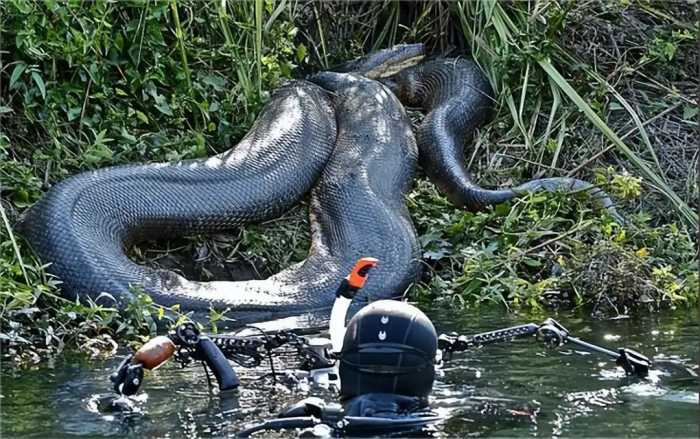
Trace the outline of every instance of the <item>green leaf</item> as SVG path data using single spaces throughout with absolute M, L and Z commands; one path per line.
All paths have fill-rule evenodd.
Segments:
M 27 191 L 21 188 L 17 188 L 14 193 L 13 200 L 16 204 L 23 206 L 27 205 L 29 201 L 29 195 Z
M 161 104 L 157 104 L 155 107 L 162 113 L 169 116 L 173 116 L 172 110 L 167 102 L 162 102 Z
M 46 91 L 45 84 L 42 78 L 39 74 L 38 72 L 32 72 L 31 74 L 32 78 L 40 90 L 43 99 L 47 98 L 46 97 Z
M 687 106 L 684 106 L 683 115 L 683 119 L 688 121 L 692 121 L 695 118 L 699 111 L 699 108 L 696 106 L 685 105 Z
M 296 59 L 298 63 L 301 63 L 306 57 L 307 53 L 307 49 L 303 43 L 301 43 L 297 46 L 296 51 Z
M 110 160 L 112 157 L 112 151 L 104 145 L 95 145 L 83 155 L 83 158 L 86 163 L 90 165 L 96 165 L 104 160 Z
M 538 268 L 542 266 L 542 263 L 539 261 L 535 259 L 529 258 L 525 258 L 521 261 L 526 265 L 534 268 Z
M 480 280 L 476 279 L 472 279 L 464 286 L 463 290 L 463 294 L 468 294 L 480 291 L 483 284 Z
M 205 141 L 204 136 L 200 133 L 196 133 L 195 136 L 195 141 L 196 145 L 194 149 L 194 153 L 196 157 L 205 157 L 207 153 Z
M 172 110 L 164 96 L 156 94 L 154 97 L 154 99 L 156 103 L 155 107 L 162 113 L 169 116 L 173 116 Z
M 126 140 L 132 143 L 134 143 L 137 141 L 136 137 L 131 134 L 123 127 L 121 129 L 120 135 Z
M 136 113 L 137 118 L 143 122 L 143 123 L 148 124 L 149 122 L 149 120 L 147 116 L 142 112 L 137 110 Z
M 11 89 L 13 89 L 15 84 L 21 75 L 27 67 L 27 64 L 23 63 L 18 63 L 13 70 L 13 71 L 10 78 L 9 87 Z
M 502 217 L 507 216 L 511 209 L 509 204 L 507 203 L 501 203 L 497 205 L 496 205 L 494 209 L 496 216 Z
M 107 131 L 105 128 L 95 135 L 95 145 L 104 145 L 110 142 L 114 139 L 108 138 L 106 137 Z
M 202 78 L 202 82 L 212 87 L 217 91 L 223 91 L 226 86 L 226 79 L 220 76 L 216 75 L 206 75 Z
M 67 113 L 68 121 L 72 121 L 74 120 L 80 115 L 81 111 L 81 107 L 74 107 L 69 109 Z
M 11 108 L 7 106 L 0 106 L 0 114 L 9 113 L 13 112 L 12 108 Z

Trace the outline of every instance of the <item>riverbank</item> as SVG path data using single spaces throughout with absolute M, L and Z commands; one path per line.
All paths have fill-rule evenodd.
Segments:
M 630 224 L 621 225 L 599 212 L 585 196 L 536 195 L 474 215 L 455 209 L 421 175 L 407 201 L 423 247 L 425 275 L 410 293 L 413 300 L 439 302 L 446 307 L 474 307 L 493 302 L 514 310 L 577 306 L 601 317 L 696 304 L 698 284 L 694 231 L 697 227 L 697 18 L 694 8 L 678 3 L 652 4 L 621 1 L 560 5 L 555 2 L 505 4 L 474 1 L 459 3 L 202 2 L 174 0 L 147 4 L 91 2 L 76 6 L 59 3 L 5 2 L 0 20 L 3 51 L 0 72 L 0 322 L 4 357 L 32 362 L 63 349 L 65 345 L 84 346 L 99 335 L 105 339 L 100 349 L 110 350 L 109 337 L 137 342 L 155 331 L 152 320 L 163 311 L 145 297 L 123 313 L 89 304 L 76 304 L 59 298 L 57 284 L 12 228 L 20 213 L 35 203 L 50 186 L 78 172 L 126 163 L 168 161 L 209 156 L 232 147 L 249 128 L 269 94 L 281 81 L 401 42 L 424 42 L 433 54 L 472 55 L 486 71 L 497 93 L 493 119 L 478 134 L 465 157 L 477 181 L 486 186 L 507 186 L 536 177 L 566 175 L 594 182 L 609 192 Z M 187 275 L 198 279 L 263 277 L 305 257 L 310 238 L 303 204 L 278 220 L 237 230 L 226 236 L 185 238 L 131 249 L 135 260 L 167 268 L 181 267 Z

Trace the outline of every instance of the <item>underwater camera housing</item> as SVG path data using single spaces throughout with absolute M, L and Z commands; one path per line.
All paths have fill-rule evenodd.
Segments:
M 407 396 L 425 397 L 431 392 L 435 376 L 435 360 L 438 344 L 437 333 L 432 323 L 423 312 L 408 303 L 394 300 L 380 300 L 367 305 L 352 318 L 347 326 L 340 355 L 339 368 L 341 387 L 341 397 L 345 399 L 369 393 L 388 393 Z

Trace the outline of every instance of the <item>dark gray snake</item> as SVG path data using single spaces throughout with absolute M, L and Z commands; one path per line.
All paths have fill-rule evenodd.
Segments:
M 427 114 L 417 130 L 416 136 L 420 154 L 420 164 L 428 176 L 455 205 L 473 211 L 481 210 L 487 206 L 503 202 L 532 192 L 561 190 L 571 192 L 588 191 L 592 197 L 618 221 L 622 221 L 609 197 L 600 189 L 587 182 L 578 179 L 557 177 L 532 180 L 516 187 L 497 190 L 484 189 L 473 182 L 464 162 L 464 145 L 470 142 L 477 128 L 489 117 L 493 101 L 491 88 L 485 76 L 473 61 L 461 58 L 435 60 L 404 69 L 394 75 L 382 80 L 400 99 L 405 105 L 420 107 Z
M 464 165 L 462 146 L 487 116 L 490 106 L 490 87 L 474 63 L 463 59 L 440 59 L 409 68 L 381 80 L 385 85 L 357 74 L 324 72 L 313 76 L 309 81 L 293 81 L 276 91 L 245 138 L 235 148 L 211 158 L 167 164 L 120 166 L 79 174 L 53 187 L 26 215 L 18 227 L 42 261 L 52 264 L 47 269 L 62 280 L 62 293 L 69 297 L 97 297 L 107 292 L 122 306 L 133 297 L 129 287 L 140 287 L 158 303 L 194 310 L 229 309 L 238 320 L 258 320 L 329 308 L 339 283 L 359 257 L 372 256 L 381 260 L 362 293 L 370 298 L 399 297 L 419 275 L 419 247 L 403 198 L 411 186 L 418 155 L 428 176 L 458 205 L 474 210 L 536 190 L 562 188 L 590 188 L 589 184 L 574 179 L 544 179 L 530 182 L 513 189 L 485 190 L 472 183 Z M 267 279 L 242 282 L 192 282 L 172 272 L 135 264 L 124 254 L 127 246 L 142 240 L 196 233 L 212 233 L 275 217 L 299 201 L 309 190 L 312 243 L 307 259 Z M 355 64 L 352 70 L 368 75 L 379 64 L 404 60 L 415 54 L 416 46 L 405 46 Z M 417 132 L 418 148 L 398 95 L 405 104 L 422 106 L 428 114 Z M 601 192 L 597 195 L 607 209 L 613 209 L 609 199 Z

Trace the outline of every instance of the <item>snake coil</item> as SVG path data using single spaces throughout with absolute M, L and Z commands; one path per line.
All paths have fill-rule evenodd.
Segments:
M 459 58 L 432 60 L 388 75 L 382 64 L 401 62 L 422 55 L 421 44 L 386 50 L 345 67 L 368 76 L 384 76 L 379 82 L 354 73 L 322 72 L 304 81 L 291 81 L 276 91 L 247 135 L 235 148 L 209 158 L 173 163 L 119 166 L 79 174 L 56 185 L 28 211 L 18 227 L 50 272 L 62 280 L 62 293 L 70 298 L 85 297 L 104 302 L 106 292 L 122 307 L 132 298 L 131 287 L 140 287 L 161 305 L 180 304 L 186 310 L 228 309 L 243 322 L 329 309 L 340 281 L 360 257 L 371 256 L 382 261 L 361 293 L 374 299 L 399 297 L 420 275 L 420 254 L 416 234 L 404 202 L 418 162 L 454 204 L 474 211 L 536 190 L 587 189 L 615 216 L 611 200 L 601 191 L 580 180 L 561 178 L 536 179 L 511 189 L 487 190 L 473 183 L 463 161 L 463 146 L 490 114 L 491 86 L 474 62 Z M 129 259 L 124 250 L 137 241 L 198 233 L 213 233 L 276 217 L 296 203 L 309 191 L 312 244 L 307 259 L 266 279 L 241 282 L 193 282 L 173 272 L 139 265 Z M 404 104 L 422 107 L 427 113 L 415 136 L 399 98 Z

